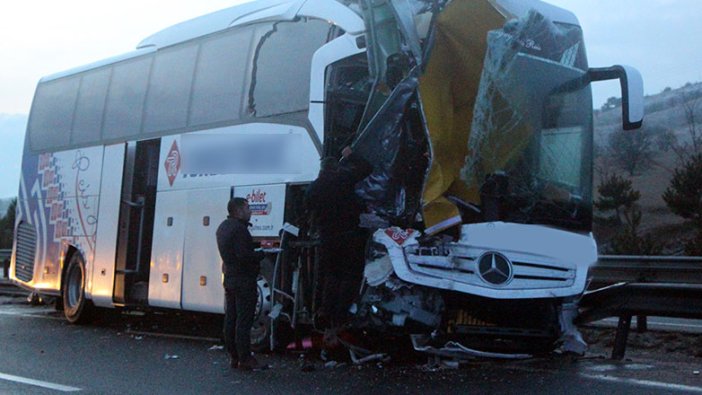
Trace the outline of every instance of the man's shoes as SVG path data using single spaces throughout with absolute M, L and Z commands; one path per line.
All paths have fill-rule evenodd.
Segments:
M 261 364 L 252 356 L 250 356 L 246 359 L 238 362 L 238 367 L 240 370 L 251 371 L 255 371 L 264 370 L 268 369 L 268 365 Z

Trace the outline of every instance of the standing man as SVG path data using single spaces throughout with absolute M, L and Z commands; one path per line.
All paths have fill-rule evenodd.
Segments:
M 322 285 L 321 308 L 318 315 L 322 326 L 338 327 L 345 322 L 349 308 L 355 297 L 362 280 L 364 258 L 365 232 L 359 226 L 359 216 L 364 210 L 364 204 L 355 192 L 355 184 L 369 175 L 373 168 L 369 163 L 346 147 L 342 152 L 343 159 L 340 164 L 335 158 L 323 158 L 318 178 L 309 187 L 306 194 L 307 205 L 312 211 L 319 232 L 320 244 L 320 281 Z
M 263 252 L 256 252 L 252 237 L 248 230 L 251 213 L 247 199 L 236 197 L 228 201 L 228 217 L 219 226 L 216 233 L 218 247 L 220 255 L 223 261 L 222 268 L 224 279 L 223 283 L 226 301 L 224 327 L 224 336 L 226 349 L 230 357 L 230 366 L 239 368 L 243 370 L 259 370 L 265 368 L 252 355 L 250 349 L 251 342 L 250 334 L 253 323 L 257 298 L 257 279 L 260 269 L 260 262 L 264 257 Z

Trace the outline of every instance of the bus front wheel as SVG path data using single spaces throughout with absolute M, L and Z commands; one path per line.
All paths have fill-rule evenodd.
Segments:
M 91 315 L 92 305 L 85 295 L 85 285 L 87 277 L 84 260 L 79 252 L 75 252 L 69 261 L 64 277 L 64 281 L 62 293 L 64 317 L 72 324 L 83 324 L 89 321 Z

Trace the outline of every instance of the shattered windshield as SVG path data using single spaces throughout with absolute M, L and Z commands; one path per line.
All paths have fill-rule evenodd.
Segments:
M 492 200 L 499 213 L 491 220 L 552 225 L 574 229 L 589 230 L 592 212 L 592 132 L 591 93 L 589 85 L 573 83 L 584 80 L 587 66 L 580 28 L 575 26 L 555 24 L 534 11 L 526 18 L 508 23 L 503 29 L 491 31 L 488 36 L 488 49 L 475 108 L 468 145 L 469 152 L 461 175 L 469 187 L 479 191 L 482 207 Z

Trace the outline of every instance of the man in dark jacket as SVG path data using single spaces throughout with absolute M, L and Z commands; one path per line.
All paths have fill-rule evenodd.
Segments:
M 323 325 L 338 326 L 344 322 L 349 308 L 361 283 L 364 259 L 365 232 L 359 228 L 359 216 L 364 210 L 364 204 L 355 193 L 355 184 L 371 174 L 372 166 L 348 147 L 342 151 L 343 161 L 339 163 L 333 158 L 324 158 L 318 178 L 309 186 L 306 196 L 308 206 L 312 211 L 321 242 L 320 249 L 320 278 L 322 286 L 320 317 Z
M 219 226 L 216 233 L 218 248 L 223 262 L 222 266 L 226 304 L 225 308 L 224 335 L 226 349 L 230 356 L 230 366 L 246 370 L 255 370 L 264 368 L 252 355 L 250 349 L 250 334 L 253 323 L 257 298 L 257 279 L 260 269 L 260 262 L 263 258 L 263 252 L 256 252 L 251 235 L 248 230 L 251 213 L 247 200 L 243 198 L 232 198 L 227 205 L 229 216 Z

